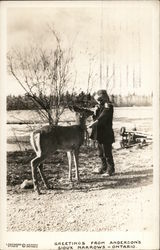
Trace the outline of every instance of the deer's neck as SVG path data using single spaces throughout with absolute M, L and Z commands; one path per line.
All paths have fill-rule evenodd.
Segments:
M 76 124 L 80 126 L 82 130 L 85 130 L 86 126 L 86 121 L 84 117 L 79 117 L 77 114 L 76 116 Z

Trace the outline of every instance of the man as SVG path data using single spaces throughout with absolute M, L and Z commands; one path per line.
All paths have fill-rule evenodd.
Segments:
M 94 97 L 96 101 L 98 104 L 95 110 L 93 117 L 93 122 L 88 126 L 93 129 L 90 138 L 94 140 L 97 140 L 98 144 L 99 157 L 101 158 L 102 166 L 98 170 L 96 173 L 103 174 L 105 173 L 110 176 L 114 174 L 115 170 L 113 157 L 112 154 L 112 143 L 115 141 L 114 134 L 112 127 L 113 113 L 113 106 L 110 101 L 107 93 L 106 90 L 99 90 Z

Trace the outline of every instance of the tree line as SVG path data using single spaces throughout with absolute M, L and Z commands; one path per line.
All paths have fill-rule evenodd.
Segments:
M 110 98 L 115 107 L 123 107 L 128 106 L 126 107 L 137 106 L 151 106 L 152 104 L 152 95 L 148 96 L 143 95 L 139 96 L 134 94 L 125 96 L 119 95 L 111 95 Z M 68 105 L 77 105 L 83 107 L 91 108 L 95 106 L 94 94 L 86 93 L 82 91 L 82 92 L 78 94 L 74 93 L 70 94 L 67 90 L 67 92 L 61 96 L 61 101 L 60 105 L 62 105 L 67 108 Z M 17 95 L 19 96 L 9 95 L 7 97 L 7 110 L 36 110 L 37 108 L 31 97 L 27 94 L 23 95 Z M 37 97 L 42 99 L 47 103 L 51 97 L 46 95 L 42 95 L 44 96 L 39 96 Z M 56 96 L 52 96 L 53 102 L 53 109 L 55 104 L 57 103 Z

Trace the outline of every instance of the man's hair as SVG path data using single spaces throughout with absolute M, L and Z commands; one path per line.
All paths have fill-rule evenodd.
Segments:
M 106 90 L 102 89 L 100 90 L 98 90 L 94 96 L 95 100 L 102 101 L 109 103 L 110 101 L 109 97 Z

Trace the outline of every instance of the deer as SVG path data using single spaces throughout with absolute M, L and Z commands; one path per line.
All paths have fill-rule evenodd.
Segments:
M 43 169 L 43 163 L 49 156 L 57 151 L 62 151 L 67 152 L 68 161 L 69 169 L 69 181 L 72 182 L 72 157 L 74 162 L 75 168 L 75 179 L 80 182 L 78 166 L 79 168 L 79 150 L 81 145 L 83 144 L 86 127 L 86 120 L 89 116 L 93 115 L 93 111 L 85 108 L 80 108 L 76 106 L 69 106 L 69 110 L 76 112 L 76 125 L 65 126 L 53 125 L 46 125 L 39 129 L 37 129 L 31 133 L 30 138 L 31 145 L 36 154 L 35 158 L 31 160 L 31 167 L 34 191 L 41 195 L 37 178 L 37 168 L 46 189 L 50 188 L 47 180 L 44 174 Z

